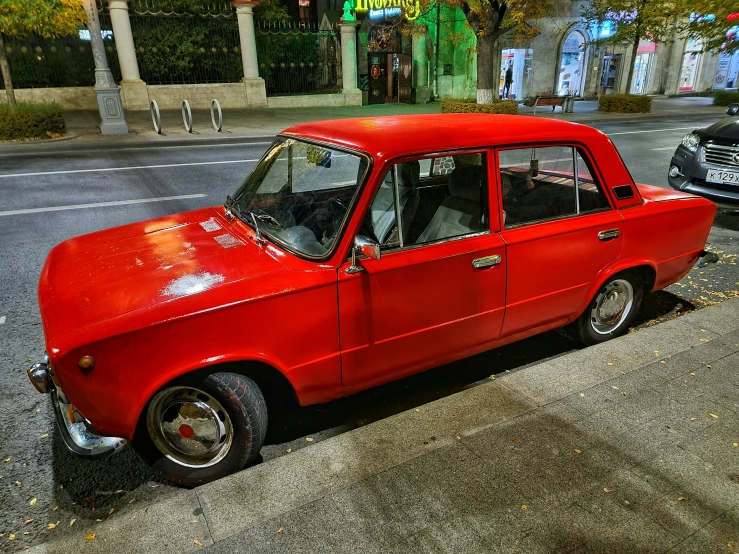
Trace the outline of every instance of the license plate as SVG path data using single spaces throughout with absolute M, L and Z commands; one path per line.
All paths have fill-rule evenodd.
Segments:
M 739 172 L 734 171 L 714 170 L 708 170 L 706 180 L 707 182 L 716 183 L 735 184 L 739 184 Z

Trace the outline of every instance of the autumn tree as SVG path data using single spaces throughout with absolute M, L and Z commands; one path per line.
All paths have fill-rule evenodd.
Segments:
M 631 90 L 632 79 L 639 46 L 641 40 L 649 40 L 653 42 L 668 42 L 678 29 L 679 22 L 688 17 L 690 9 L 686 0 L 592 0 L 584 5 L 582 12 L 583 18 L 598 28 L 605 22 L 611 23 L 612 32 L 609 36 L 595 40 L 595 45 L 610 44 L 618 44 L 632 47 L 631 57 L 628 63 L 627 92 Z
M 725 0 L 697 0 L 691 4 L 692 12 L 691 16 L 681 22 L 681 30 L 690 37 L 701 40 L 705 49 L 709 51 L 731 53 L 739 49 L 739 5 Z
M 5 38 L 22 38 L 34 33 L 45 38 L 74 34 L 81 28 L 86 20 L 80 0 L 0 0 L 0 68 L 4 82 L 8 100 L 11 109 L 15 108 L 16 102 L 5 43 Z
M 497 83 L 498 73 L 494 65 L 498 39 L 507 32 L 515 32 L 524 37 L 534 36 L 538 31 L 533 22 L 547 14 L 554 5 L 555 0 L 446 0 L 446 4 L 460 8 L 476 37 L 477 49 L 477 102 L 481 104 L 491 103 L 497 96 Z

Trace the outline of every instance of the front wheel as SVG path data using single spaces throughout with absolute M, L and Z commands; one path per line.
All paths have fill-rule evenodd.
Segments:
M 571 334 L 586 346 L 597 344 L 624 334 L 632 323 L 641 304 L 643 296 L 643 280 L 638 272 L 630 270 L 618 274 L 612 277 L 601 287 L 584 312 L 570 327 Z
M 150 401 L 137 431 L 134 447 L 141 457 L 165 478 L 181 485 L 194 486 L 206 483 L 230 474 L 254 462 L 258 457 L 267 429 L 267 409 L 263 395 L 254 381 L 242 375 L 231 373 L 216 373 L 200 378 L 185 378 L 160 391 Z

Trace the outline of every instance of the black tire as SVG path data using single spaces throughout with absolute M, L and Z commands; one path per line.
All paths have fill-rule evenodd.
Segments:
M 595 345 L 625 334 L 635 318 L 643 300 L 644 288 L 643 280 L 639 272 L 634 270 L 627 270 L 611 277 L 603 284 L 580 317 L 567 328 L 568 332 L 577 340 L 585 346 Z M 631 288 L 630 306 L 628 302 L 623 312 L 618 314 L 612 323 L 607 324 L 600 320 L 594 312 L 603 303 L 604 297 L 610 292 L 623 290 L 627 292 Z
M 265 399 L 257 384 L 247 377 L 233 373 L 215 373 L 199 377 L 189 376 L 171 383 L 150 400 L 139 422 L 133 446 L 142 459 L 163 477 L 177 484 L 190 487 L 200 485 L 231 474 L 259 460 L 259 452 L 266 436 L 268 420 Z M 185 465 L 188 455 L 177 451 L 155 422 L 159 417 L 175 419 L 180 417 L 185 402 L 179 394 L 197 400 L 207 399 L 209 403 L 225 411 L 225 416 L 219 409 L 216 413 L 222 424 L 228 422 L 230 429 L 229 442 L 223 441 L 224 447 L 214 443 L 214 448 L 220 448 L 221 454 L 210 462 L 198 460 L 195 465 Z M 157 398 L 164 398 L 172 402 L 179 402 L 178 408 L 161 411 Z M 201 421 L 194 417 L 188 421 Z M 162 449 L 172 448 L 168 453 Z M 197 444 L 196 440 L 187 444 Z M 157 442 L 164 447 L 157 446 Z M 176 460 L 181 456 L 183 460 Z

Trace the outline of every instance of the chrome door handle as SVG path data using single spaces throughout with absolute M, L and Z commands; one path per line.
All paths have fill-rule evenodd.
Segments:
M 598 233 L 599 240 L 603 241 L 607 241 L 619 237 L 620 229 L 611 229 L 609 230 L 605 230 Z
M 501 255 L 493 255 L 475 259 L 471 262 L 474 269 L 480 269 L 490 267 L 497 265 L 501 263 Z

